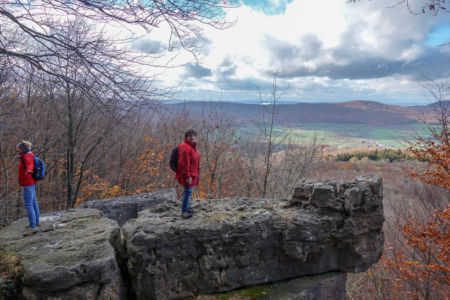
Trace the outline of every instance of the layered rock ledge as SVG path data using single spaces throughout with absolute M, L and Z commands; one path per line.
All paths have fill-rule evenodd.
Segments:
M 182 299 L 197 295 L 210 295 L 263 285 L 264 292 L 259 299 L 311 299 L 322 298 L 345 299 L 345 272 L 363 272 L 379 259 L 382 253 L 384 236 L 382 230 L 384 220 L 382 202 L 383 186 L 380 178 L 358 178 L 352 181 L 334 182 L 303 181 L 297 186 L 291 199 L 257 199 L 241 198 L 192 201 L 197 214 L 189 219 L 180 219 L 180 202 L 175 200 L 174 189 L 122 198 L 93 201 L 84 205 L 101 209 L 83 208 L 42 215 L 39 233 L 26 237 L 21 236 L 28 222 L 25 217 L 0 231 L 0 249 L 20 257 L 24 270 L 21 280 L 20 298 L 30 299 Z M 120 228 L 117 222 L 125 224 Z
M 179 299 L 198 294 L 218 293 L 252 285 L 274 282 L 309 275 L 338 271 L 355 273 L 365 271 L 382 256 L 384 237 L 383 233 L 382 180 L 358 178 L 352 181 L 338 182 L 321 182 L 305 181 L 300 183 L 291 200 L 263 199 L 227 199 L 199 201 L 195 208 L 198 212 L 192 219 L 181 219 L 179 209 L 168 203 L 161 203 L 139 213 L 138 218 L 127 221 L 114 239 L 114 245 L 128 276 L 133 292 L 138 299 Z
M 0 247 L 5 251 L 19 256 L 23 267 L 23 275 L 21 279 L 21 293 L 20 298 L 29 299 L 119 299 L 124 296 L 120 271 L 116 261 L 114 250 L 110 243 L 110 239 L 114 232 L 119 233 L 119 227 L 115 221 L 101 217 L 101 211 L 93 209 L 78 209 L 42 215 L 39 232 L 31 236 L 23 237 L 23 232 L 28 223 L 28 219 L 22 218 L 0 232 Z

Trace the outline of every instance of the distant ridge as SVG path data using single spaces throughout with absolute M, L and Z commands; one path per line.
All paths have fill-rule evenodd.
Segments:
M 439 102 L 434 102 L 432 103 L 427 105 L 424 107 L 431 108 L 435 108 L 440 106 Z M 450 106 L 450 100 L 444 100 L 443 102 L 442 100 L 442 105 L 447 108 L 449 108 Z
M 350 123 L 368 124 L 376 126 L 397 125 L 403 125 L 419 121 L 423 116 L 431 111 L 430 107 L 406 107 L 395 105 L 384 104 L 376 101 L 354 100 L 355 101 L 310 103 L 282 104 L 277 105 L 279 113 L 278 116 L 282 125 L 293 126 L 297 124 L 315 122 Z M 262 115 L 267 108 L 259 104 L 248 104 L 229 102 L 220 102 L 192 101 L 167 105 L 170 110 L 181 110 L 183 107 L 192 114 L 199 114 L 209 110 L 220 110 L 224 113 L 233 116 L 240 123 L 246 123 Z
M 435 102 L 425 105 L 417 105 L 409 106 L 407 107 L 414 108 L 432 108 L 430 109 L 437 108 L 439 106 L 439 102 Z M 445 108 L 450 108 L 450 100 L 445 100 L 443 101 L 442 102 Z

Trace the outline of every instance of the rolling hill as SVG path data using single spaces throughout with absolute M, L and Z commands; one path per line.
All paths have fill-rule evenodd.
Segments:
M 340 123 L 350 124 L 352 123 L 365 124 L 374 126 L 406 125 L 411 123 L 415 123 L 431 113 L 433 107 L 405 107 L 385 104 L 373 101 L 356 100 L 352 101 L 333 103 L 311 103 L 281 104 L 277 105 L 278 115 L 278 124 L 284 126 L 295 126 L 299 124 L 315 122 Z M 268 113 L 269 108 L 267 105 L 253 104 L 246 104 L 226 102 L 199 102 L 194 101 L 190 102 L 171 104 L 167 106 L 169 110 L 179 111 L 183 109 L 194 115 L 199 115 L 213 111 L 218 111 L 235 119 L 238 124 L 247 124 L 261 117 L 263 113 Z

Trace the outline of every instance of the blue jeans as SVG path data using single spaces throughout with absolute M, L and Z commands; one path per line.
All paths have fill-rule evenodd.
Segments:
M 189 208 L 189 201 L 191 196 L 193 192 L 193 187 L 184 187 L 183 197 L 182 204 L 182 213 L 187 212 Z
M 36 198 L 36 185 L 32 185 L 30 186 L 24 186 L 23 189 L 23 193 L 24 205 L 28 216 L 29 222 L 29 226 L 33 228 L 39 223 L 39 210 Z

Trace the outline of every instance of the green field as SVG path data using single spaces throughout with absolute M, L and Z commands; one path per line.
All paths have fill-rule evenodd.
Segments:
M 315 137 L 321 143 L 326 145 L 335 150 L 348 150 L 364 148 L 371 149 L 381 148 L 385 146 L 396 148 L 404 148 L 408 147 L 406 142 L 414 140 L 414 132 L 421 134 L 426 134 L 426 129 L 423 124 L 417 123 L 412 123 L 408 125 L 391 127 L 373 126 L 365 124 L 325 123 L 327 122 L 317 122 L 313 123 L 305 123 L 295 127 L 276 127 L 274 133 L 279 136 L 287 133 L 292 142 L 299 143 L 304 143 L 310 141 Z M 257 128 L 247 127 L 241 130 L 245 132 L 256 132 Z

